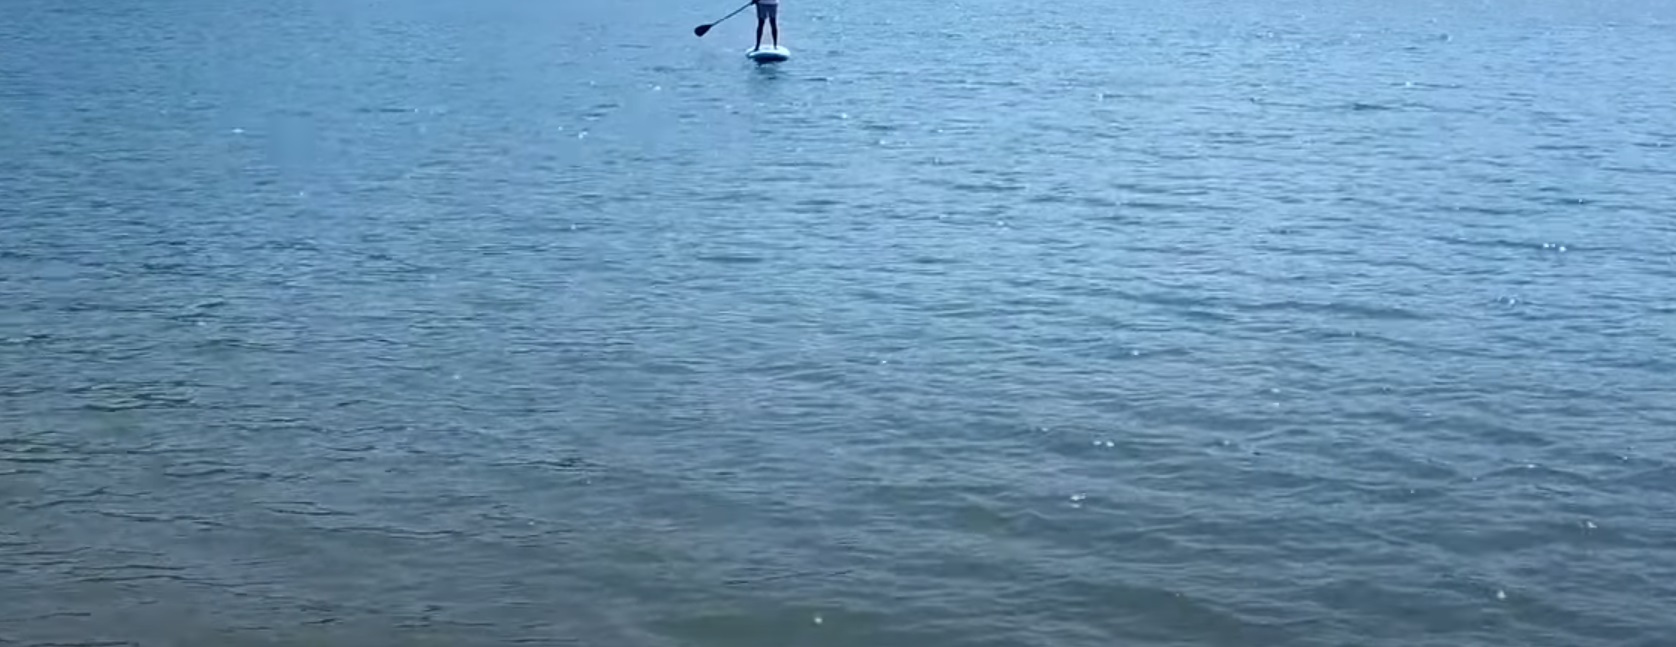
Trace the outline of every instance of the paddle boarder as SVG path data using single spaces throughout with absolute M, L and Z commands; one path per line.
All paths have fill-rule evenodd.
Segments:
M 770 25 L 774 47 L 778 48 L 778 39 L 777 12 L 779 0 L 753 0 L 756 6 L 758 22 L 756 30 L 756 43 L 753 50 L 760 50 L 764 24 L 766 22 Z

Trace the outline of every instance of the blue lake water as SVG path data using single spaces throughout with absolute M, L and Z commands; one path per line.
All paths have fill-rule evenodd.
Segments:
M 691 29 L 737 7 L 692 1 L 338 0 L 0 0 L 0 645 L 534 645 L 793 647 L 1671 645 L 1676 625 L 1676 4 L 1654 0 L 1339 2 L 1317 0 L 1066 3 L 783 0 L 784 65 L 752 65 L 750 11 L 697 39 Z

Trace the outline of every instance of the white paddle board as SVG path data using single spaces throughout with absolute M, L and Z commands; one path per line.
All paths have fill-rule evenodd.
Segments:
M 790 51 L 783 47 L 777 46 L 765 46 L 758 49 L 751 49 L 746 52 L 746 56 L 757 63 L 765 63 L 782 62 L 790 59 Z

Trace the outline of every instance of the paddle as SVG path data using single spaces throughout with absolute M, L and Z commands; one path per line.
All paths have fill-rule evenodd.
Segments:
M 754 5 L 756 0 L 752 0 L 743 6 L 713 23 L 701 25 L 695 28 L 694 32 L 697 37 L 702 37 L 717 24 L 739 13 L 745 9 Z

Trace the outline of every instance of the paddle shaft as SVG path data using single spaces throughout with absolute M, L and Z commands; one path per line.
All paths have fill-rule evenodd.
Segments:
M 700 26 L 695 29 L 695 34 L 701 37 L 717 24 L 726 20 L 741 12 L 755 4 L 755 0 L 752 0 L 720 19 L 712 23 Z

